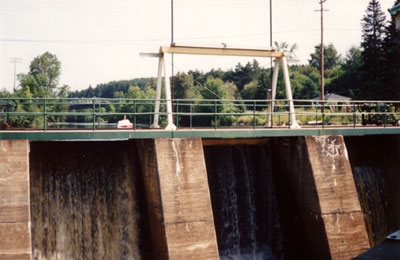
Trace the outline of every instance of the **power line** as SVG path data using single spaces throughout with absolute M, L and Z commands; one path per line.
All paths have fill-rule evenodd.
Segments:
M 10 58 L 10 63 L 14 63 L 14 78 L 13 93 L 15 93 L 16 89 L 16 67 L 17 63 L 22 63 L 22 58 L 17 58 L 13 57 L 15 58 Z

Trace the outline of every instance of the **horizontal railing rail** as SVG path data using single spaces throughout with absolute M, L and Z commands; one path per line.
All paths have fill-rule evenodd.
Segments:
M 167 100 L 172 102 L 174 124 L 179 128 L 211 127 L 216 129 L 229 127 L 233 128 L 248 127 L 254 128 L 269 127 L 289 127 L 295 122 L 291 122 L 291 113 L 289 107 L 289 100 L 282 99 L 276 100 L 235 100 L 213 99 L 180 99 L 168 100 L 115 98 L 111 99 L 102 98 L 0 98 L 0 119 L 3 128 L 18 129 L 41 129 L 45 131 L 49 129 L 80 128 L 98 129 L 109 128 L 116 128 L 118 121 L 125 117 L 133 123 L 133 128 L 150 128 L 156 115 L 160 117 L 159 123 L 161 127 L 167 126 Z M 294 99 L 294 105 L 297 123 L 303 127 L 334 127 L 345 126 L 355 128 L 369 126 L 389 127 L 398 125 L 400 117 L 400 101 L 360 100 L 353 101 L 347 100 L 302 100 Z M 156 101 L 160 101 L 160 109 L 159 113 L 154 113 Z

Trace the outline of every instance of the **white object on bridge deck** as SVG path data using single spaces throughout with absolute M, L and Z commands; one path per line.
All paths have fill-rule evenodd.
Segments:
M 133 124 L 126 118 L 126 115 L 125 115 L 123 120 L 118 121 L 117 128 L 133 128 Z

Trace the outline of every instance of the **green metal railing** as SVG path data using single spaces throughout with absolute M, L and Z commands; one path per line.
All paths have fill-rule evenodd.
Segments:
M 0 102 L 0 121 L 6 126 L 12 129 L 41 129 L 45 131 L 51 129 L 79 128 L 95 130 L 109 128 L 116 128 L 117 122 L 125 116 L 133 123 L 134 129 L 145 129 L 150 127 L 155 115 L 154 109 L 156 99 L 106 99 L 94 98 L 90 99 L 62 98 L 2 98 Z M 179 128 L 260 128 L 272 123 L 273 127 L 288 127 L 295 122 L 290 122 L 289 100 L 283 100 L 204 100 L 196 99 L 188 100 L 172 100 L 174 123 Z M 316 100 L 294 100 L 296 120 L 303 127 L 316 127 L 321 128 L 345 126 L 355 128 L 365 126 L 373 126 L 388 127 L 392 125 L 397 126 L 400 118 L 400 101 L 355 101 L 331 100 L 323 102 Z M 161 127 L 167 126 L 166 99 L 161 99 L 160 103 L 159 122 Z M 273 102 L 273 112 L 268 109 Z

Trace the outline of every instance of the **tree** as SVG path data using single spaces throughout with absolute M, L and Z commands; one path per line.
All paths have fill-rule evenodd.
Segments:
M 362 78 L 360 72 L 360 68 L 362 67 L 362 63 L 361 52 L 360 48 L 353 46 L 347 52 L 344 58 L 343 64 L 340 69 L 342 73 L 337 77 L 331 80 L 326 89 L 330 92 L 354 98 L 361 98 L 360 94 L 360 90 L 362 86 Z
M 369 99 L 378 99 L 383 97 L 383 93 L 385 92 L 384 87 L 381 83 L 385 69 L 385 59 L 383 45 L 384 45 L 385 29 L 385 16 L 381 9 L 381 6 L 378 0 L 371 0 L 368 6 L 365 14 L 362 20 L 362 31 L 363 33 L 362 38 L 363 40 L 361 44 L 362 50 L 361 57 L 363 63 L 361 68 L 363 84 L 362 91 L 362 98 Z
M 255 80 L 257 80 L 262 71 L 261 67 L 260 67 L 258 62 L 255 60 L 253 60 L 253 63 L 248 62 L 245 66 L 243 66 L 239 63 L 236 67 L 234 71 L 230 70 L 224 74 L 223 79 L 225 81 L 229 81 L 233 82 L 236 86 L 239 92 L 243 89 L 245 85 Z
M 18 77 L 22 88 L 29 87 L 34 97 L 47 97 L 56 95 L 56 90 L 61 72 L 61 64 L 56 55 L 46 52 L 41 55 L 34 58 L 30 65 L 30 69 L 28 74 L 19 74 Z
M 383 49 L 385 50 L 384 54 L 385 64 L 386 69 L 384 71 L 383 83 L 385 87 L 385 92 L 383 95 L 385 99 L 400 99 L 400 31 L 396 30 L 395 22 L 395 18 L 393 16 L 390 22 L 387 26 L 385 34 L 387 34 L 383 42 Z M 400 0 L 395 1 L 395 5 L 400 4 Z
M 338 53 L 336 49 L 333 44 L 329 44 L 328 46 L 324 46 L 324 70 L 328 72 L 332 69 L 340 65 L 341 61 L 341 57 Z M 314 67 L 318 69 L 318 71 L 320 70 L 321 66 L 320 64 L 321 60 L 321 49 L 320 45 L 316 45 L 314 53 L 310 54 L 311 58 L 309 61 L 309 64 Z
M 178 73 L 174 78 L 173 84 L 174 84 L 175 99 L 196 99 L 201 98 L 200 92 L 198 87 L 195 87 L 193 77 L 192 75 L 189 75 L 183 72 L 182 73 Z

